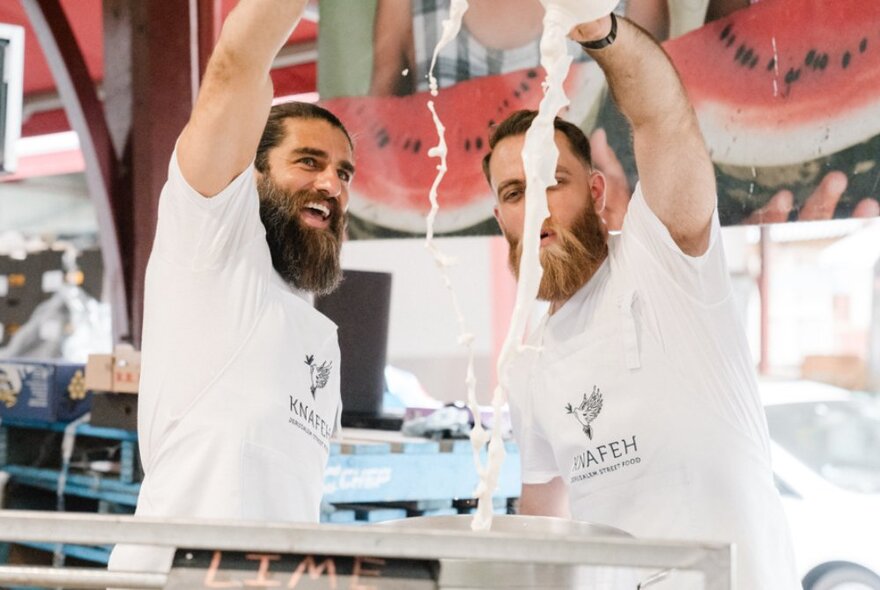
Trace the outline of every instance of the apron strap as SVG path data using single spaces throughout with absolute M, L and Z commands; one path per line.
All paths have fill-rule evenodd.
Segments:
M 627 369 L 632 370 L 640 369 L 640 357 L 638 337 L 633 309 L 637 296 L 637 292 L 632 289 L 626 289 L 623 293 L 619 305 L 624 347 L 625 351 L 625 360 Z

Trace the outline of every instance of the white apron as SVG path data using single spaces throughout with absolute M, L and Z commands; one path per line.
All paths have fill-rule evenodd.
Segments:
M 575 519 L 618 527 L 640 538 L 737 542 L 739 588 L 754 590 L 792 589 L 784 563 L 790 563 L 785 539 L 774 539 L 768 530 L 787 531 L 766 458 L 755 443 L 711 407 L 706 396 L 693 389 L 686 373 L 672 361 L 654 328 L 654 322 L 636 288 L 615 269 L 617 282 L 604 275 L 596 282 L 607 287 L 593 316 L 605 320 L 591 323 L 590 330 L 559 340 L 552 339 L 552 323 L 563 324 L 572 319 L 548 317 L 536 332 L 536 349 L 524 351 L 518 372 L 513 372 L 511 405 L 524 408 L 519 418 L 526 444 L 538 447 L 535 453 L 522 449 L 526 484 L 529 470 L 546 481 L 558 475 L 568 484 L 571 513 Z M 667 589 L 702 588 L 700 575 L 678 573 L 650 587 Z M 608 263 L 599 273 L 608 273 Z

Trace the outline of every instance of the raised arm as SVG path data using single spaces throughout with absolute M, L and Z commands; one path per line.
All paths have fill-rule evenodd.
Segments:
M 632 125 L 635 158 L 643 193 L 650 208 L 665 225 L 676 243 L 686 254 L 697 256 L 705 252 L 708 246 L 711 219 L 716 205 L 716 190 L 714 172 L 695 115 L 675 70 L 665 53 L 646 33 L 626 19 L 618 18 L 618 36 L 612 44 L 601 49 L 588 51 L 604 71 L 616 103 Z M 577 42 L 598 40 L 606 36 L 611 28 L 611 17 L 606 17 L 601 20 L 576 26 L 570 35 Z
M 274 57 L 285 43 L 305 8 L 306 0 L 240 0 L 225 21 L 218 43 L 211 56 L 191 117 L 180 137 L 177 148 L 178 160 L 183 176 L 192 187 L 206 197 L 215 196 L 252 162 L 271 107 L 273 89 L 269 74 Z
M 404 95 L 414 92 L 416 75 L 414 59 L 413 20 L 410 0 L 377 0 L 373 34 L 373 58 L 372 73 L 369 94 L 374 95 Z M 404 75 L 404 70 L 410 70 Z

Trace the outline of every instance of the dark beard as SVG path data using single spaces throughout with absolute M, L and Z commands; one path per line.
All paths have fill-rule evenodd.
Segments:
M 344 216 L 336 199 L 326 199 L 318 193 L 306 190 L 290 192 L 275 184 L 267 174 L 256 183 L 260 199 L 260 216 L 265 229 L 273 266 L 285 282 L 299 289 L 321 295 L 329 294 L 339 285 L 342 275 L 340 264 L 340 251 L 344 233 Z M 301 220 L 300 214 L 305 204 L 314 200 L 325 202 L 330 208 L 330 224 L 327 230 L 310 227 Z
M 591 204 L 570 230 L 553 225 L 550 226 L 557 238 L 557 243 L 541 249 L 540 256 L 543 273 L 538 293 L 538 300 L 560 302 L 566 301 L 580 289 L 595 273 L 606 257 L 608 252 L 607 235 L 602 222 Z M 521 242 L 508 239 L 509 247 L 508 261 L 513 274 L 518 280 L 522 246 Z

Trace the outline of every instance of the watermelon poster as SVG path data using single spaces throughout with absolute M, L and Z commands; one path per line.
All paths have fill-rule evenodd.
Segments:
M 880 3 L 851 0 L 765 0 L 750 4 L 748 0 L 632 0 L 617 8 L 660 38 L 676 66 L 697 113 L 718 176 L 719 214 L 724 225 L 878 215 L 880 204 Z M 448 12 L 449 0 L 320 0 L 319 89 L 322 104 L 341 117 L 355 139 L 358 171 L 352 189 L 350 234 L 353 239 L 424 235 L 429 192 L 439 160 L 427 155 L 438 139 L 427 103 L 429 99 L 426 76 L 432 52 Z M 439 189 L 441 212 L 434 227 L 440 235 L 481 235 L 498 233 L 492 214 L 494 199 L 480 168 L 491 126 L 516 109 L 538 107 L 544 74 L 538 65 L 541 5 L 537 0 L 473 0 L 460 35 L 440 57 L 438 68 L 441 91 L 433 101 L 446 129 L 449 171 Z M 595 64 L 579 56 L 565 84 L 572 104 L 565 116 L 589 133 L 599 126 L 608 131 L 612 149 L 626 171 L 631 186 L 637 180 L 628 131 L 608 99 L 603 76 Z

